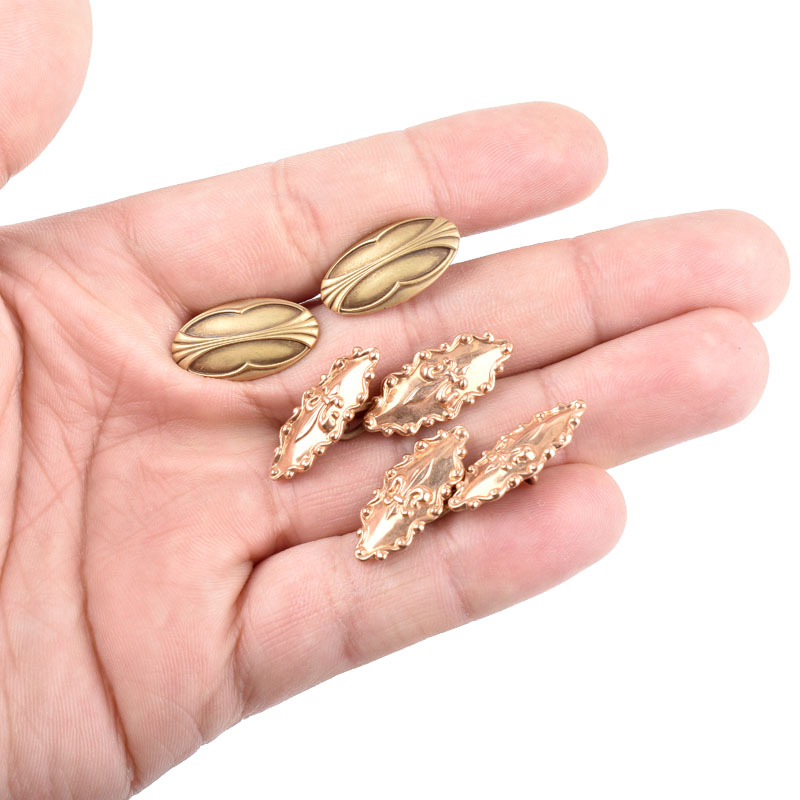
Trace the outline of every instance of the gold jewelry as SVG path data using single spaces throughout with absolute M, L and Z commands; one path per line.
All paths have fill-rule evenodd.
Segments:
M 495 338 L 489 331 L 482 336 L 461 333 L 449 345 L 445 343 L 438 348 L 422 350 L 414 355 L 412 362 L 384 378 L 381 395 L 376 399 L 364 418 L 364 430 L 385 434 L 414 435 L 424 426 L 428 427 L 438 422 L 451 420 L 457 416 L 464 404 L 470 404 L 494 388 L 497 374 L 503 371 L 503 365 L 513 351 L 513 345 L 508 340 Z
M 274 480 L 281 477 L 292 478 L 296 472 L 307 470 L 313 463 L 316 457 L 322 455 L 330 445 L 341 438 L 346 426 L 358 412 L 366 407 L 369 397 L 369 385 L 375 374 L 375 366 L 380 356 L 377 348 L 363 349 L 355 347 L 351 355 L 336 359 L 327 374 L 322 375 L 319 384 L 303 394 L 300 405 L 294 409 L 291 418 L 280 428 L 280 442 L 276 449 L 270 476 Z
M 457 251 L 460 239 L 456 225 L 441 217 L 422 217 L 392 223 L 358 241 L 331 266 L 322 280 L 320 295 L 302 304 L 275 298 L 244 299 L 217 306 L 196 316 L 184 325 L 176 335 L 172 345 L 172 355 L 177 364 L 190 372 L 207 377 L 248 380 L 266 376 L 287 368 L 303 358 L 315 344 L 319 334 L 319 325 L 313 314 L 304 306 L 320 300 L 333 311 L 342 314 L 365 314 L 410 300 L 444 273 Z
M 464 479 L 460 481 L 448 503 L 449 510 L 475 509 L 486 503 L 500 498 L 524 481 L 534 483 L 545 463 L 570 442 L 586 408 L 586 402 L 578 400 L 568 404 L 560 404 L 548 410 L 535 414 L 529 422 L 520 425 L 499 439 L 491 449 L 483 452 L 480 459 L 467 468 Z
M 346 431 L 346 426 L 358 412 L 368 408 L 369 387 L 379 355 L 377 348 L 362 350 L 356 346 L 352 355 L 337 359 L 318 385 L 304 393 L 300 404 L 281 428 L 270 476 L 274 479 L 289 478 L 310 468 L 316 456 L 322 455 L 332 442 L 355 437 L 364 431 L 404 435 L 415 435 L 421 428 L 456 417 L 463 406 L 492 390 L 496 384 L 496 378 L 513 349 L 512 344 L 487 332 L 482 336 L 461 333 L 451 344 L 442 344 L 439 348 L 422 350 L 398 372 L 392 373 L 384 379 L 382 395 L 374 399 L 360 427 Z
M 477 462 L 464 470 L 463 463 L 469 433 L 461 426 L 417 442 L 413 451 L 385 474 L 383 486 L 362 511 L 355 556 L 361 560 L 386 558 L 390 552 L 409 546 L 415 535 L 423 530 L 426 524 L 439 518 L 450 510 L 475 509 L 484 503 L 499 499 L 525 481 L 534 483 L 545 463 L 570 442 L 586 408 L 584 401 L 575 401 L 535 414 L 531 420 L 501 437 L 490 451 L 485 451 Z
M 289 367 L 306 355 L 318 340 L 319 328 L 316 318 L 303 306 L 289 301 L 272 298 L 256 298 L 217 306 L 196 316 L 184 325 L 176 335 L 171 348 L 173 357 L 178 365 L 189 371 L 202 376 L 235 380 L 249 380 L 269 375 Z
M 454 224 L 442 217 L 430 218 L 426 217 L 405 220 L 388 225 L 363 238 L 344 253 L 329 269 L 321 283 L 321 300 L 328 308 L 340 314 L 362 314 L 369 313 L 407 301 L 426 288 L 443 274 L 452 261 L 460 242 L 459 232 Z
M 424 427 L 455 418 L 464 405 L 491 391 L 514 346 L 486 331 L 483 335 L 463 334 L 437 348 L 418 351 L 410 362 L 384 379 L 381 392 L 363 418 L 363 428 L 345 433 L 348 423 L 369 406 L 369 386 L 380 356 L 377 348 L 354 348 L 352 354 L 336 359 L 317 385 L 304 393 L 301 402 L 281 429 L 270 478 L 289 478 L 310 468 L 332 443 L 364 431 L 410 436 Z M 570 441 L 587 406 L 581 400 L 539 413 L 500 439 L 466 470 L 463 465 L 469 433 L 462 425 L 416 442 L 412 451 L 385 473 L 382 487 L 362 510 L 355 556 L 362 560 L 387 558 L 389 552 L 408 547 L 425 526 L 451 510 L 473 509 L 500 498 L 523 481 L 534 482 L 546 462 Z M 177 332 L 171 348 L 174 361 L 186 370 L 207 377 L 249 380 L 284 370 L 304 357 L 316 343 L 320 328 L 314 315 L 303 305 L 276 298 L 257 298 L 219 305 L 194 317 Z M 322 280 L 319 298 L 334 313 L 366 314 L 410 300 L 441 276 L 452 262 L 461 240 L 456 225 L 441 217 L 423 217 L 394 222 L 361 239 L 336 260 Z
M 416 535 L 422 532 L 427 523 L 440 517 L 446 510 L 446 501 L 456 483 L 464 474 L 463 460 L 469 435 L 465 428 L 458 426 L 451 430 L 438 432 L 435 436 L 423 439 L 415 443 L 413 450 L 385 474 L 382 488 L 374 492 L 373 498 L 361 512 L 361 525 L 355 555 L 361 560 L 372 558 L 385 559 L 390 552 L 409 546 Z

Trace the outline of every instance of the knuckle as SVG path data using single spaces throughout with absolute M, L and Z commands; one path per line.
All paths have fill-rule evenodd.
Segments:
M 273 163 L 269 166 L 273 193 L 273 200 L 277 218 L 290 249 L 295 253 L 302 264 L 312 266 L 323 261 L 326 250 L 324 243 L 326 238 L 321 215 L 316 205 L 306 192 L 298 188 L 291 160 L 283 159 Z
M 443 171 L 435 154 L 434 148 L 428 148 L 419 128 L 408 128 L 403 133 L 410 149 L 419 167 L 433 207 L 441 212 L 452 207 L 451 198 L 448 189 L 448 182 L 444 178 Z

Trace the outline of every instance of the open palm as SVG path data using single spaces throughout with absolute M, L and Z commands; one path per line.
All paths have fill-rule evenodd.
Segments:
M 340 318 L 320 308 L 321 342 L 307 358 L 286 372 L 247 384 L 203 379 L 178 369 L 168 352 L 173 333 L 190 315 L 227 300 L 263 295 L 298 300 L 315 294 L 326 268 L 346 246 L 380 225 L 414 215 L 444 215 L 468 235 L 568 206 L 591 192 L 605 172 L 604 143 L 590 121 L 568 108 L 535 103 L 470 113 L 280 162 L 37 222 L 0 229 L 0 795 L 122 797 L 136 791 L 239 719 L 343 670 L 530 596 L 564 579 L 610 550 L 624 526 L 624 503 L 604 468 L 737 421 L 753 407 L 766 380 L 767 354 L 751 321 L 771 312 L 786 288 L 786 260 L 779 241 L 762 222 L 739 212 L 717 211 L 646 222 L 461 263 L 413 302 L 368 317 Z M 437 521 L 410 550 L 377 564 L 353 558 L 359 510 L 411 441 L 368 435 L 333 448 L 307 475 L 276 484 L 267 479 L 278 429 L 301 394 L 335 358 L 356 346 L 380 348 L 379 378 L 425 346 L 484 329 L 512 340 L 516 349 L 496 390 L 458 418 L 470 430 L 470 457 L 537 410 L 581 396 L 590 406 L 576 440 L 531 490 L 523 487 L 495 506 Z M 78 0 L 49 0 L 34 5 L 0 1 L 0 25 L 37 44 L 10 50 L 0 71 L 0 177 L 22 168 L 56 130 L 80 88 L 88 47 L 88 12 Z

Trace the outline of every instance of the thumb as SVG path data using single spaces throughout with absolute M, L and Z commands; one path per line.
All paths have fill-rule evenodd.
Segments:
M 14 174 L 22 169 L 40 153 L 62 125 L 79 94 L 87 68 L 91 41 L 91 18 L 87 0 L 0 0 L 0 188 Z

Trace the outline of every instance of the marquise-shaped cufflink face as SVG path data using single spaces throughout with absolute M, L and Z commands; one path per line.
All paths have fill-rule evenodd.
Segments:
M 272 298 L 258 298 L 233 302 L 215 307 L 198 315 L 185 324 L 176 335 L 171 348 L 173 357 L 177 364 L 188 371 L 202 376 L 235 380 L 250 380 L 272 374 L 291 366 L 307 354 L 317 341 L 319 330 L 316 318 L 305 308 L 293 302 Z
M 385 474 L 382 488 L 375 491 L 373 499 L 361 512 L 361 526 L 355 556 L 363 561 L 372 558 L 385 559 L 389 553 L 409 546 L 426 525 L 444 514 L 446 502 L 454 486 L 464 475 L 463 460 L 466 454 L 466 443 L 470 434 L 463 427 L 457 426 L 451 430 L 438 432 L 435 436 L 419 440 L 411 452 Z
M 560 404 L 549 410 L 537 413 L 529 422 L 521 425 L 499 439 L 491 450 L 484 452 L 479 460 L 467 468 L 464 478 L 456 487 L 448 502 L 450 510 L 474 509 L 486 503 L 500 498 L 526 480 L 534 480 L 545 464 L 561 448 L 569 444 L 586 408 L 584 401 L 575 401 L 569 404 Z
M 497 376 L 514 348 L 509 341 L 496 338 L 488 332 L 481 336 L 463 334 L 455 338 L 451 344 L 443 344 L 438 348 L 418 352 L 411 363 L 407 364 L 398 372 L 392 373 L 384 379 L 381 396 L 377 397 L 364 418 L 364 427 L 367 431 L 406 435 L 416 434 L 422 427 L 453 419 L 463 407 L 494 388 Z
M 407 301 L 427 287 L 443 274 L 451 262 L 458 248 L 460 238 L 456 225 L 441 217 L 431 218 L 427 217 L 406 220 L 391 224 L 362 239 L 345 252 L 330 268 L 321 283 L 321 298 L 323 303 L 334 312 L 345 314 L 365 314 Z
M 303 393 L 300 405 L 294 409 L 291 418 L 280 428 L 280 441 L 276 449 L 270 477 L 276 480 L 282 477 L 291 478 L 298 472 L 306 471 L 318 456 L 322 455 L 331 444 L 341 438 L 347 424 L 367 404 L 369 397 L 369 385 L 375 374 L 375 366 L 380 357 L 377 348 L 363 349 L 356 347 L 351 355 L 338 358 L 332 365 L 327 375 L 322 375 L 319 384 Z

